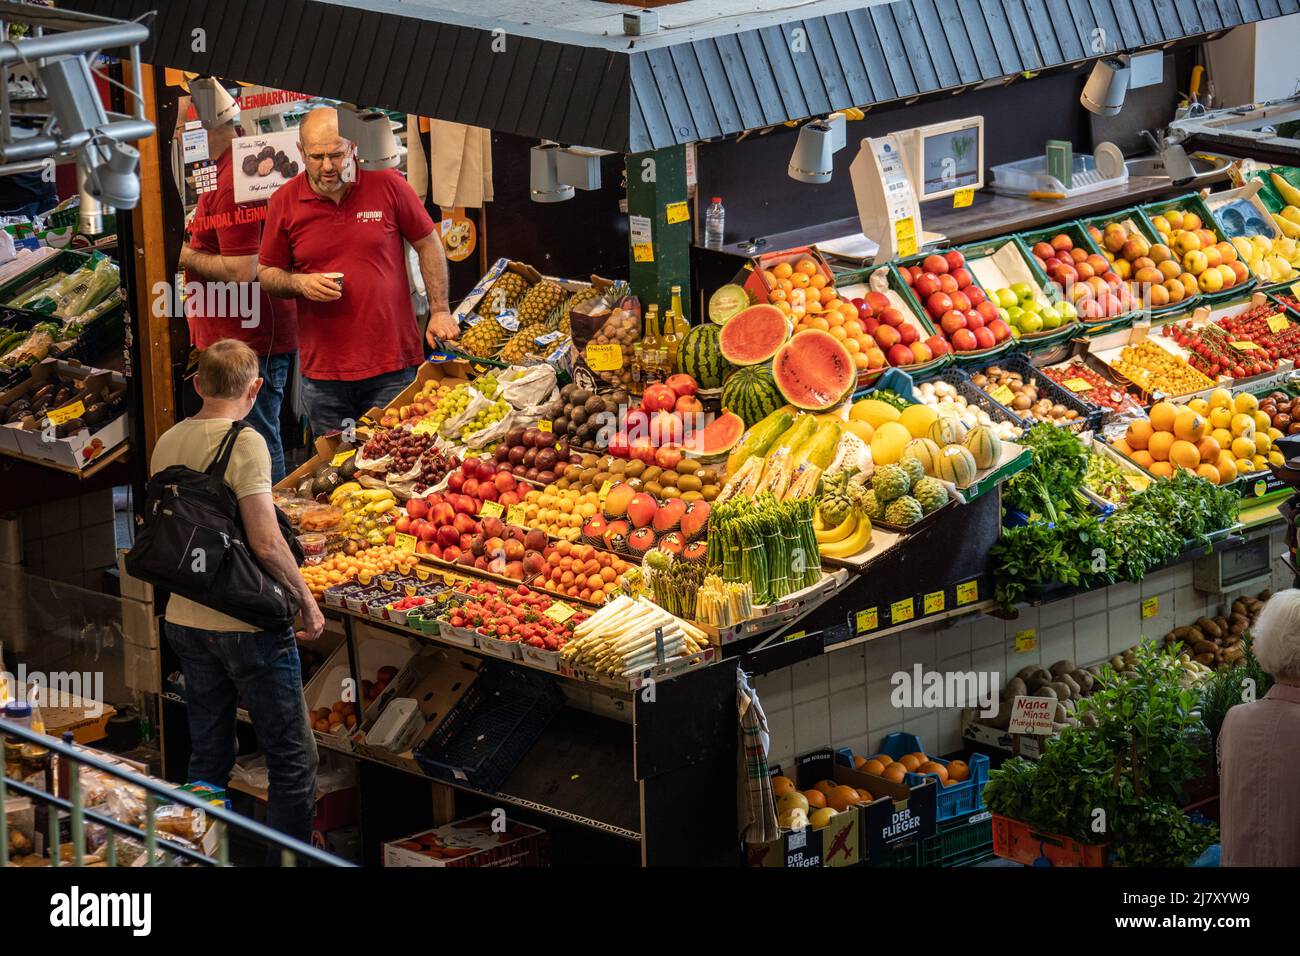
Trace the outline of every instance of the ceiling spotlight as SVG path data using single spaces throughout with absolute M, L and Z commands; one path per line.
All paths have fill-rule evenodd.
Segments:
M 189 84 L 192 98 L 202 124 L 205 129 L 215 129 L 238 120 L 240 113 L 240 108 L 227 89 L 215 77 L 193 79 Z
M 86 171 L 82 164 L 78 163 L 76 169 L 79 194 L 79 205 L 78 209 L 79 221 L 78 231 L 84 235 L 101 235 L 104 231 L 104 220 L 103 207 L 96 198 L 90 195 L 86 183 Z
M 357 114 L 357 154 L 359 166 L 365 170 L 395 168 L 400 164 L 403 151 L 399 144 L 391 122 L 386 114 L 379 111 L 366 111 Z
M 808 183 L 825 183 L 830 181 L 833 169 L 833 154 L 844 147 L 846 142 L 845 119 L 843 113 L 835 113 L 823 120 L 816 120 L 805 124 L 800 129 L 797 141 L 788 166 L 788 175 L 797 181 Z
M 570 199 L 574 196 L 574 187 L 561 182 L 558 170 L 558 156 L 562 148 L 557 143 L 544 143 L 530 149 L 530 194 L 533 201 L 544 203 L 560 202 Z
M 1127 56 L 1120 56 L 1098 60 L 1094 65 L 1080 97 L 1080 104 L 1095 114 L 1103 116 L 1112 116 L 1119 113 L 1123 105 L 1129 84 L 1130 74 Z
M 87 193 L 96 200 L 117 209 L 133 209 L 140 198 L 140 186 L 137 172 L 139 153 L 133 146 L 112 141 L 92 140 L 78 152 L 78 165 L 84 168 L 84 182 Z

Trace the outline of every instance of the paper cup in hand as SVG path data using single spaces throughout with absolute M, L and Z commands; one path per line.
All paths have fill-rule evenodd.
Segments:
M 340 272 L 331 272 L 323 274 L 334 282 L 340 291 L 342 291 L 344 282 L 344 274 Z

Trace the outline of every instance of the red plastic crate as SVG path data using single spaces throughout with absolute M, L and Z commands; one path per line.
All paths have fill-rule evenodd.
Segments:
M 1040 832 L 1022 822 L 994 814 L 992 820 L 994 855 L 1029 866 L 1064 867 L 1103 867 L 1108 865 L 1109 844 L 1083 844 L 1069 837 Z

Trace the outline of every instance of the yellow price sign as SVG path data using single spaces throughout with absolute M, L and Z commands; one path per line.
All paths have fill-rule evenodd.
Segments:
M 526 509 L 523 503 L 518 503 L 510 506 L 507 512 L 507 522 L 511 525 L 522 526 L 526 520 Z
M 999 385 L 989 391 L 989 396 L 999 403 L 1005 406 L 1009 406 L 1014 400 L 1015 396 L 1011 389 L 1005 385 Z
M 690 212 L 688 203 L 684 201 L 671 203 L 666 206 L 666 220 L 668 224 L 672 224 L 689 221 L 690 217 Z
M 632 246 L 634 262 L 654 262 L 654 254 L 653 245 L 649 243 L 639 243 Z
M 978 599 L 978 581 L 972 580 L 958 585 L 956 589 L 956 602 L 958 606 L 962 606 L 976 602 Z
M 890 607 L 890 616 L 891 624 L 896 624 L 908 621 L 914 619 L 915 609 L 915 603 L 914 598 L 908 598 L 893 603 Z
M 1037 642 L 1036 629 L 1028 629 L 1016 633 L 1015 638 L 1015 643 L 1016 653 L 1025 653 L 1034 650 L 1037 646 Z
M 479 517 L 501 517 L 504 512 L 504 508 L 499 502 L 493 501 L 484 501 L 480 508 Z
M 924 595 L 923 602 L 924 614 L 930 614 L 939 613 L 945 610 L 945 592 L 941 590 Z
M 1289 328 L 1290 324 L 1289 320 L 1283 315 L 1278 314 L 1268 317 L 1266 321 L 1269 330 L 1274 333 L 1279 333 Z
M 415 536 L 403 533 L 397 533 L 395 537 L 395 546 L 398 550 L 413 553 L 416 547 L 417 539 Z
M 899 256 L 910 256 L 916 254 L 918 247 L 916 239 L 914 219 L 910 216 L 895 221 L 895 233 Z
M 431 572 L 423 567 L 417 567 L 413 570 L 415 575 L 418 580 L 426 582 L 430 580 L 431 576 Z
M 1292 294 L 1298 298 L 1300 298 L 1300 282 L 1296 282 L 1289 287 Z
M 1093 390 L 1094 386 L 1086 380 L 1081 378 L 1074 378 L 1063 381 L 1065 387 L 1074 392 L 1081 392 Z
M 379 583 L 382 590 L 390 592 L 395 589 L 395 584 L 393 580 L 386 578 L 381 578 Z
M 974 188 L 964 188 L 957 191 L 953 197 L 953 208 L 964 208 L 972 205 L 974 196 Z
M 544 433 L 552 433 L 552 420 L 542 419 L 537 424 L 537 431 Z
M 1146 619 L 1154 617 L 1159 614 L 1159 596 L 1154 596 L 1141 601 L 1141 618 Z
M 591 370 L 596 372 L 613 371 L 623 367 L 623 355 L 621 346 L 617 343 L 590 343 L 586 346 L 585 355 L 586 361 Z
M 79 400 L 47 413 L 48 420 L 55 426 L 64 424 L 83 415 L 85 411 L 84 403 Z
M 555 602 L 544 612 L 546 616 L 557 623 L 563 623 L 573 617 L 576 611 L 573 607 L 562 602 Z
M 338 453 L 331 458 L 331 466 L 336 468 L 340 467 L 356 454 L 356 449 L 349 449 Z
M 806 636 L 806 630 L 800 630 L 786 635 L 783 639 L 783 642 L 788 642 L 800 639 Z
M 1231 341 L 1229 344 L 1235 349 L 1240 351 L 1263 350 L 1262 347 L 1251 341 Z
M 878 628 L 879 624 L 878 608 L 874 607 L 856 612 L 855 618 L 856 632 L 860 634 Z
M 603 504 L 607 496 L 613 485 L 613 481 L 606 480 L 602 485 L 598 493 L 598 497 L 601 503 Z

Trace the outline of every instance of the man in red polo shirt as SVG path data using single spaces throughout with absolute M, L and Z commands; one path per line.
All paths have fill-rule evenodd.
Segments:
M 208 130 L 209 155 L 217 162 L 217 190 L 201 194 L 190 226 L 190 241 L 181 248 L 180 263 L 187 276 L 186 311 L 192 345 L 202 351 L 215 341 L 230 338 L 245 342 L 257 354 L 263 383 L 248 420 L 264 438 L 271 456 L 273 483 L 282 479 L 285 473 L 280 427 L 281 404 L 297 345 L 297 302 L 273 297 L 246 283 L 255 283 L 266 202 L 235 204 L 230 143 L 240 133 L 235 120 Z
M 457 328 L 447 304 L 447 266 L 433 222 L 407 182 L 397 170 L 358 170 L 352 182 L 344 181 L 343 170 L 356 147 L 339 136 L 335 109 L 322 107 L 307 114 L 299 128 L 299 147 L 305 171 L 279 189 L 271 199 L 259 257 L 259 279 L 273 295 L 297 297 L 299 308 L 299 343 L 306 403 L 315 435 L 343 428 L 373 407 L 383 407 L 413 380 L 423 357 L 421 337 L 411 301 L 403 239 L 417 251 L 430 306 L 428 337 L 456 338 Z M 339 281 L 327 273 L 342 273 Z

